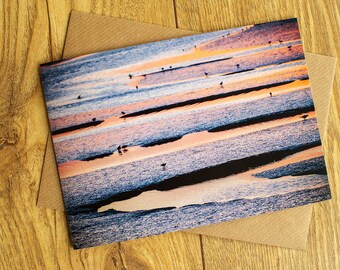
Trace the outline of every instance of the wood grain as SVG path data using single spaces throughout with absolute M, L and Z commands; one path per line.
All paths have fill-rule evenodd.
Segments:
M 59 59 L 62 52 L 70 9 L 122 18 L 199 31 L 207 31 L 298 16 L 305 49 L 309 52 L 340 57 L 340 25 L 339 2 L 335 0 L 274 0 L 270 1 L 254 0 L 234 1 L 230 0 L 190 1 L 182 0 L 114 1 L 73 1 L 69 0 L 23 1 L 1 0 L 0 5 L 0 55 L 1 59 L 0 72 L 0 207 L 0 269 L 340 269 L 340 148 L 339 144 L 340 104 L 340 91 L 339 60 L 331 101 L 328 126 L 324 146 L 330 176 L 333 199 L 329 202 L 325 202 L 315 205 L 308 245 L 306 252 L 181 233 L 174 233 L 89 249 L 74 251 L 70 246 L 66 222 L 64 214 L 53 210 L 40 209 L 35 206 L 44 152 L 44 144 L 47 134 L 47 121 L 44 102 L 39 80 L 38 69 L 39 64 Z
M 340 84 L 340 78 L 339 74 L 340 62 L 338 61 L 335 81 L 333 87 L 327 132 L 324 141 L 324 149 L 329 170 L 333 199 L 329 202 L 320 203 L 315 205 L 310 232 L 307 251 L 305 252 L 227 240 L 203 236 L 203 255 L 206 269 L 340 269 L 340 189 L 339 174 L 340 170 L 339 153 L 339 140 Z M 194 4 L 184 0 L 176 0 L 177 7 L 176 14 L 179 28 L 192 29 L 199 31 L 210 31 L 259 22 L 263 22 L 293 17 L 298 17 L 304 45 L 306 51 L 340 58 L 340 45 L 339 41 L 340 31 L 339 2 L 333 1 L 219 1 L 198 1 Z

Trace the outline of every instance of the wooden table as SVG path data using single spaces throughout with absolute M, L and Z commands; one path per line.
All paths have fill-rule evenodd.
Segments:
M 328 164 L 332 164 L 330 172 L 333 200 L 315 205 L 311 224 L 307 251 L 300 251 L 183 233 L 174 233 L 95 248 L 75 251 L 71 248 L 64 214 L 53 210 L 40 209 L 35 207 L 44 153 L 44 144 L 48 128 L 44 102 L 38 74 L 38 64 L 60 59 L 64 41 L 70 9 L 199 31 L 208 31 L 298 16 L 304 44 L 306 51 L 340 58 L 340 5 L 338 0 L 228 0 L 193 1 L 183 0 L 112 1 L 40 0 L 23 1 L 1 0 L 0 5 L 1 16 L 0 23 L 0 53 L 1 57 L 0 74 L 0 208 L 0 269 L 9 269 L 332 269 L 340 269 L 340 141 L 340 92 L 339 60 L 333 89 L 327 134 L 324 144 Z

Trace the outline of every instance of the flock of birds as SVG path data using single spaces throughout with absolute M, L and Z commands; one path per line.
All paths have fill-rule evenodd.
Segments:
M 119 145 L 117 148 L 118 154 L 122 156 L 123 152 L 127 152 L 128 150 L 128 146 L 126 145 Z M 301 118 L 304 120 L 308 117 L 308 114 L 305 114 L 300 117 Z M 166 163 L 162 163 L 160 166 L 165 170 L 166 168 Z M 209 73 L 208 72 L 204 72 L 205 77 L 207 78 L 209 75 Z M 132 74 L 128 74 L 129 79 L 130 79 L 134 78 Z M 269 39 L 268 43 L 271 47 L 272 44 L 272 41 L 270 40 Z M 292 46 L 290 45 L 286 47 L 289 49 L 287 50 L 291 50 L 292 48 Z M 239 69 L 240 69 L 240 64 L 236 64 L 236 68 Z M 223 86 L 223 81 L 222 80 L 219 84 L 222 88 Z M 161 71 L 164 72 L 166 68 L 162 67 L 161 67 Z M 272 92 L 269 92 L 270 97 L 274 96 Z M 125 115 L 126 114 L 123 110 L 121 113 L 121 115 Z M 283 41 L 280 39 L 277 41 L 281 44 Z M 82 99 L 82 96 L 80 95 L 79 94 L 78 99 Z M 92 118 L 92 121 L 95 122 L 96 120 L 96 118 Z M 139 89 L 138 85 L 137 84 L 134 88 Z M 141 75 L 145 78 L 147 75 L 145 74 L 143 75 Z M 169 69 L 172 69 L 172 66 L 169 66 Z M 229 33 L 225 36 L 228 36 L 231 34 Z M 198 46 L 194 46 L 195 50 L 197 47 Z M 225 37 L 224 34 L 222 37 L 224 38 Z M 244 29 L 241 30 L 244 31 Z
M 128 150 L 128 145 L 120 145 L 117 147 L 117 151 L 120 156 L 121 154 L 122 156 L 123 152 L 127 152 Z M 168 163 L 163 163 L 160 165 L 163 169 L 164 171 L 166 168 L 166 164 Z
M 122 152 L 127 152 L 128 151 L 127 147 L 129 146 L 125 145 L 121 145 L 123 146 L 119 145 L 117 148 L 118 153 L 121 155 L 122 155 Z

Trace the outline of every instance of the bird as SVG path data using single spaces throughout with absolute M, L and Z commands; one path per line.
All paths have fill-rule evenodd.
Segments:
M 143 74 L 144 79 L 147 75 L 145 74 Z
M 130 74 L 129 73 L 129 77 L 131 80 L 133 76 Z
M 81 99 L 81 95 L 80 96 L 79 94 L 78 99 Z
M 224 85 L 223 84 L 223 80 L 221 83 L 220 81 L 220 86 Z
M 272 92 L 268 93 L 270 94 L 270 97 L 272 97 Z
M 121 156 L 122 154 L 122 153 L 119 149 L 118 152 Z
M 166 163 L 162 163 L 161 165 L 165 171 L 165 169 Z
M 96 118 L 92 118 L 93 123 L 95 120 L 96 122 Z
M 172 67 L 173 66 L 169 66 L 170 70 Z
M 122 145 L 121 148 L 124 149 L 128 147 L 127 145 Z
M 164 68 L 162 66 L 161 70 L 164 71 Z
M 270 46 L 272 42 L 270 41 L 268 41 L 268 43 Z
M 239 68 L 240 68 L 240 64 L 237 64 L 236 67 Z
M 304 121 L 308 116 L 308 114 L 304 114 L 306 115 L 302 115 L 301 117 Z
M 122 148 L 120 144 L 117 148 L 118 151 Z
M 223 38 L 226 36 L 222 35 Z
M 138 89 L 138 86 L 136 84 L 136 89 Z
M 229 33 L 226 35 L 229 36 L 231 34 Z
M 195 48 L 197 48 L 196 44 L 194 47 Z
M 122 111 L 121 114 L 123 115 L 127 114 L 126 113 Z
M 129 150 L 125 148 L 126 149 L 121 150 L 124 152 L 127 152 Z
M 282 43 L 284 41 L 280 40 L 279 39 L 279 43 Z
M 292 46 L 291 45 L 287 47 L 290 51 L 292 47 Z
M 208 76 L 208 72 L 204 72 L 205 76 Z

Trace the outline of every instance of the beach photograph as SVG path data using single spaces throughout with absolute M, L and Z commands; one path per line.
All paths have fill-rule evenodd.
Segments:
M 41 65 L 40 71 L 66 211 L 73 245 L 77 249 L 172 232 L 252 216 L 330 199 L 331 196 L 309 78 L 297 18 L 251 25 L 95 53 Z

